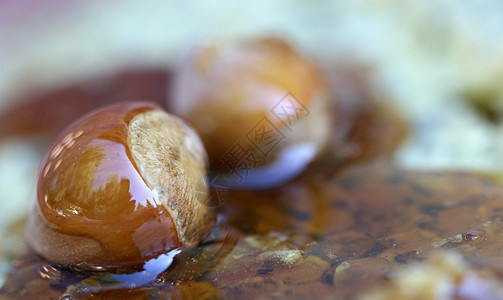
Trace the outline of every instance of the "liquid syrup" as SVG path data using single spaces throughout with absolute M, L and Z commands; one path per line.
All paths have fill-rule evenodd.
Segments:
M 297 298 L 349 297 L 386 281 L 390 273 L 412 263 L 423 261 L 436 251 L 443 249 L 455 249 L 476 266 L 502 265 L 503 223 L 503 187 L 497 176 L 461 173 L 422 173 L 397 169 L 388 161 L 405 134 L 404 124 L 392 111 L 371 101 L 366 101 L 365 105 L 351 106 L 346 115 L 351 115 L 351 120 L 343 139 L 334 138 L 332 145 L 299 178 L 276 188 L 265 191 L 237 191 L 213 187 L 211 200 L 219 213 L 218 224 L 198 247 L 191 249 L 179 249 L 146 263 L 142 268 L 120 275 L 100 272 L 86 273 L 53 265 L 28 250 L 12 262 L 12 270 L 0 293 L 4 299 L 108 299 L 117 298 L 140 299 L 196 299 L 228 298 L 253 299 L 262 297 Z M 341 123 L 340 119 L 333 125 L 342 128 Z

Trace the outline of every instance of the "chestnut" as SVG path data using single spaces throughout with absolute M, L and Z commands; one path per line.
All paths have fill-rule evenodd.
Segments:
M 134 267 L 173 250 L 198 244 L 208 233 L 215 221 L 215 215 L 206 205 L 208 189 L 206 175 L 207 156 L 198 135 L 180 119 L 165 112 L 155 105 L 147 102 L 129 102 L 109 106 L 92 112 L 80 118 L 64 130 L 48 151 L 42 163 L 37 186 L 37 200 L 29 217 L 26 233 L 29 245 L 40 255 L 56 264 L 83 269 L 109 269 Z
M 317 155 L 329 139 L 331 119 L 331 113 L 328 90 L 321 72 L 310 62 L 285 42 L 276 38 L 265 38 L 259 40 L 208 45 L 194 48 L 175 73 L 172 89 L 172 97 L 168 103 L 169 111 L 187 120 L 198 131 L 207 151 L 212 172 L 229 175 L 229 186 L 237 188 L 267 188 L 282 182 L 300 173 Z

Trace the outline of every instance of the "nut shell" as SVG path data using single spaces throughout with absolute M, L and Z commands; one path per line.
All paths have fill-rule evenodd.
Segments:
M 213 225 L 212 216 L 206 205 L 208 189 L 206 175 L 206 153 L 196 133 L 177 117 L 166 117 L 167 113 L 157 110 L 137 115 L 131 122 L 129 126 L 128 142 L 134 160 L 137 164 L 140 172 L 147 183 L 159 196 L 159 200 L 175 221 L 179 239 L 184 245 L 193 246 L 201 241 Z M 158 143 L 163 140 L 163 145 Z
M 43 162 L 39 178 L 36 203 L 28 222 L 27 231 L 28 242 L 35 251 L 49 260 L 62 265 L 122 268 L 138 265 L 149 259 L 183 246 L 193 246 L 202 240 L 214 224 L 214 215 L 205 204 L 207 195 L 206 174 L 206 156 L 203 146 L 194 131 L 179 119 L 164 112 L 152 104 L 130 102 L 113 105 L 91 113 L 77 120 L 64 131 L 49 150 Z
M 284 178 L 280 173 L 294 171 L 292 160 L 286 163 L 282 162 L 287 157 L 295 159 L 295 151 L 307 156 L 295 171 L 303 169 L 326 144 L 329 137 L 331 113 L 328 92 L 321 72 L 312 64 L 281 39 L 266 38 L 249 42 L 214 44 L 195 48 L 181 65 L 175 76 L 172 99 L 168 104 L 172 112 L 189 121 L 199 133 L 208 153 L 211 170 L 240 176 L 239 181 L 256 180 L 262 178 Z M 304 145 L 300 151 L 292 150 L 300 144 Z

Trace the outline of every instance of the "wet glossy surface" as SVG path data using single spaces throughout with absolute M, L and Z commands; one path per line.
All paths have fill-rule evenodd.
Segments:
M 180 246 L 171 218 L 154 193 L 147 185 L 139 173 L 131 155 L 127 142 L 127 131 L 129 122 L 136 114 L 159 108 L 152 104 L 133 102 L 111 106 L 83 117 L 64 131 L 49 150 L 43 162 L 39 177 L 37 193 L 38 203 L 42 218 L 50 228 L 67 235 L 88 237 L 98 241 L 102 250 L 102 257 L 93 258 L 94 264 L 112 265 L 116 263 L 130 263 L 155 256 L 160 252 Z M 146 233 L 155 231 L 155 235 Z
M 227 201 L 222 209 L 222 221 L 201 246 L 189 253 L 183 253 L 175 258 L 175 264 L 166 272 L 141 288 L 130 289 L 130 293 L 139 293 L 144 297 L 161 299 L 167 295 L 175 297 L 183 293 L 193 296 L 203 292 L 207 296 L 217 295 L 227 297 L 251 299 L 260 296 L 292 297 L 296 298 L 332 296 L 348 297 L 386 281 L 387 274 L 408 264 L 424 260 L 438 249 L 456 249 L 476 265 L 492 262 L 496 269 L 503 264 L 501 255 L 503 210 L 500 199 L 503 195 L 503 187 L 490 177 L 465 174 L 425 174 L 399 171 L 381 164 L 372 164 L 349 169 L 334 177 L 321 175 L 305 178 L 269 192 L 233 192 L 227 195 Z M 47 290 L 59 295 L 70 286 L 77 288 L 74 295 L 91 294 L 104 299 L 110 292 L 96 293 L 96 285 L 107 291 L 111 285 L 105 277 L 77 275 L 58 269 L 58 278 L 45 278 L 35 275 L 47 263 L 42 260 L 28 261 L 20 262 L 2 292 L 19 297 L 24 292 L 27 299 Z M 37 288 L 14 287 L 31 279 Z M 458 191 L 461 185 L 471 193 Z M 137 286 L 137 280 L 128 283 Z
M 356 99 L 367 99 L 344 106 L 347 113 L 336 121 L 339 129 L 346 127 L 343 139 L 335 138 L 329 149 L 300 178 L 274 189 L 259 192 L 231 191 L 223 187 L 214 187 L 211 198 L 220 213 L 218 224 L 199 247 L 176 255 L 170 267 L 160 274 L 146 270 L 121 279 L 105 273 L 92 274 L 80 273 L 50 264 L 28 250 L 13 262 L 12 271 L 0 294 L 6 299 L 33 299 L 41 296 L 68 299 L 102 299 L 119 298 L 144 299 L 237 298 L 241 299 L 270 298 L 351 298 L 388 283 L 394 271 L 427 259 L 437 251 L 452 250 L 460 252 L 471 267 L 490 270 L 497 280 L 503 281 L 503 245 L 503 184 L 498 176 L 491 175 L 459 173 L 423 173 L 400 170 L 393 167 L 389 160 L 405 133 L 402 121 L 388 108 L 373 103 L 366 95 L 364 89 L 358 89 Z M 489 297 L 481 286 L 475 286 L 459 282 L 459 289 L 469 289 L 483 300 Z M 156 278 L 149 281 L 143 276 Z M 348 74 L 351 83 L 356 81 Z M 344 118 L 351 120 L 348 126 Z
M 172 89 L 172 101 L 168 101 L 168 106 L 173 112 L 189 121 L 199 133 L 207 151 L 212 169 L 235 175 L 235 171 L 271 165 L 282 153 L 283 148 L 289 146 L 291 140 L 312 144 L 316 153 L 325 140 L 326 136 L 318 137 L 317 131 L 311 130 L 308 135 L 301 130 L 309 125 L 294 125 L 302 122 L 319 123 L 315 126 L 320 133 L 327 127 L 324 116 L 327 110 L 319 107 L 324 105 L 327 96 L 322 74 L 315 66 L 284 41 L 277 38 L 264 38 L 243 42 L 211 44 L 193 49 L 174 74 Z M 238 158 L 241 154 L 248 157 L 246 165 Z M 290 133 L 296 129 L 295 135 Z

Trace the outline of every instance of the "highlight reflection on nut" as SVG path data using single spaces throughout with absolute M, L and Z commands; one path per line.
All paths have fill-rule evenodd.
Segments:
M 280 174 L 289 172 L 298 173 L 308 164 L 325 144 L 329 137 L 330 115 L 328 93 L 320 71 L 286 43 L 278 39 L 269 38 L 245 43 L 234 43 L 210 45 L 194 49 L 178 70 L 174 80 L 172 101 L 168 104 L 173 112 L 188 120 L 199 133 L 208 152 L 211 169 L 236 174 L 243 170 L 244 180 L 250 179 L 266 181 L 288 176 Z
M 196 133 L 179 119 L 166 113 L 153 104 L 129 102 L 110 106 L 90 113 L 77 120 L 60 135 L 45 156 L 40 173 L 37 190 L 37 200 L 27 226 L 28 241 L 34 250 L 47 259 L 58 264 L 84 267 L 89 266 L 121 267 L 135 266 L 149 259 L 183 246 L 194 246 L 206 236 L 214 222 L 214 215 L 205 205 L 207 195 L 205 151 Z

